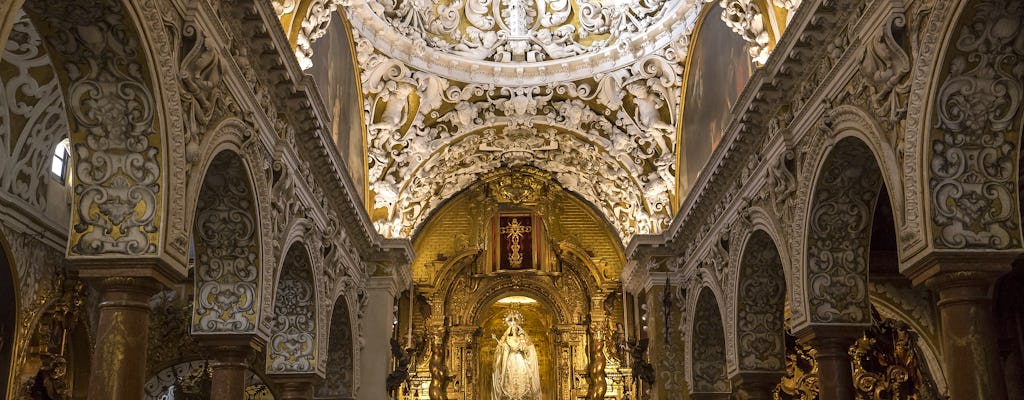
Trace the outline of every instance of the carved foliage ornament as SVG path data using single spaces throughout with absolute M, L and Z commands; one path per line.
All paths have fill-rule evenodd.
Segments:
M 368 40 L 357 40 L 362 74 L 369 142 L 368 166 L 375 207 L 387 210 L 374 222 L 380 232 L 388 236 L 408 236 L 438 203 L 477 180 L 480 175 L 502 166 L 531 165 L 553 172 L 561 184 L 597 205 L 625 239 L 637 233 L 658 233 L 668 224 L 670 199 L 675 187 L 674 123 L 681 83 L 681 52 L 668 48 L 621 69 L 586 80 L 539 86 L 511 87 L 449 81 L 433 73 L 411 69 L 404 64 L 375 51 Z M 409 99 L 419 97 L 418 107 Z
M 106 253 L 136 255 L 156 252 L 159 238 L 158 219 L 162 201 L 159 195 L 161 178 L 159 124 L 156 120 L 156 102 L 149 83 L 149 72 L 134 29 L 119 2 L 109 0 L 27 2 L 25 6 L 34 15 L 41 15 L 40 28 L 50 32 L 51 47 L 62 57 L 68 83 L 65 98 L 70 117 L 71 139 L 76 160 L 73 217 L 69 253 L 75 255 L 92 255 Z
M 741 265 L 741 269 L 738 305 L 737 337 L 739 364 L 741 370 L 779 371 L 783 369 L 785 349 L 784 338 L 782 334 L 784 326 L 785 280 L 780 257 L 769 236 L 762 231 L 757 231 L 747 244 L 747 249 Z
M 192 330 L 197 333 L 236 332 L 250 332 L 256 329 L 259 273 L 259 245 L 257 235 L 256 206 L 242 161 L 237 155 L 225 152 L 218 155 L 211 163 L 203 183 L 197 204 L 197 213 L 194 230 L 196 257 L 195 276 L 197 288 L 195 295 L 195 311 Z
M 731 29 L 749 43 L 748 54 L 757 65 L 763 65 L 767 60 L 770 54 L 769 41 L 770 40 L 765 21 L 757 2 L 753 0 L 721 0 L 719 4 L 724 10 L 721 16 L 722 21 Z
M 371 9 L 379 16 L 387 20 L 401 34 L 412 37 L 421 45 L 469 59 L 499 62 L 534 62 L 561 59 L 594 52 L 618 43 L 619 39 L 644 30 L 661 16 L 667 0 L 645 0 L 625 2 L 606 2 L 591 0 L 457 0 L 430 3 L 413 0 L 378 0 L 369 2 Z
M 3 55 L 0 79 L 0 150 L 0 190 L 39 212 L 46 211 L 46 187 L 54 181 L 49 178 L 49 164 L 55 147 L 60 140 L 68 136 L 68 127 L 59 82 L 39 34 L 26 14 L 19 10 Z
M 693 359 L 693 393 L 727 393 L 731 391 L 729 382 L 726 376 L 725 342 L 724 329 L 718 306 L 713 294 L 710 290 L 704 289 L 698 299 L 695 310 L 692 345 Z
M 1010 0 L 979 1 L 968 13 L 953 42 L 945 78 L 936 94 L 937 120 L 932 131 L 932 154 L 930 187 L 934 203 L 932 219 L 936 226 L 935 245 L 948 248 L 1008 248 L 1020 245 L 1021 240 L 1016 218 L 1018 202 L 1015 186 L 1024 78 L 1024 46 L 1019 38 L 1024 32 L 1024 4 Z
M 353 343 L 352 326 L 347 306 L 344 301 L 336 301 L 330 325 L 326 372 L 325 379 L 316 387 L 316 394 L 318 398 L 344 398 L 353 396 L 353 378 L 355 373 L 353 361 Z
M 807 258 L 807 279 L 811 322 L 834 323 L 869 323 L 867 278 L 870 232 L 875 201 L 882 184 L 881 176 L 870 150 L 855 139 L 845 139 L 833 148 L 820 176 L 810 211 Z
M 316 318 L 315 309 L 316 295 L 312 278 L 312 266 L 304 245 L 294 245 L 286 255 L 278 283 L 274 306 L 273 334 L 268 344 L 268 373 L 293 373 L 314 372 L 316 368 Z

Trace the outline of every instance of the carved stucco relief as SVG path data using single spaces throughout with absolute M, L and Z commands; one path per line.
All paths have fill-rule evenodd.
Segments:
M 347 304 L 342 298 L 335 303 L 330 325 L 326 363 L 326 373 L 324 381 L 316 387 L 316 396 L 326 398 L 344 398 L 353 397 L 355 393 L 353 385 L 356 365 L 354 361 L 353 352 L 354 346 L 352 330 L 353 325 L 349 317 L 349 312 Z
M 935 225 L 935 246 L 947 248 L 1015 248 L 1021 245 L 1017 191 L 1016 187 L 1024 79 L 1024 70 L 1021 66 L 1024 50 L 1019 39 L 1024 31 L 1024 6 L 1020 2 L 1004 0 L 979 1 L 961 17 L 964 22 L 951 41 L 950 55 L 936 97 L 935 125 L 931 132 L 931 158 L 929 187 L 933 197 L 932 221 Z
M 275 295 L 272 335 L 267 345 L 267 369 L 269 373 L 279 374 L 316 372 L 318 367 L 317 320 L 316 312 L 318 301 L 312 273 L 313 268 L 307 251 L 304 245 L 294 244 L 285 256 Z
M 745 371 L 781 371 L 784 367 L 785 350 L 783 333 L 784 323 L 783 309 L 785 302 L 785 279 L 780 257 L 771 238 L 763 231 L 755 231 L 747 243 L 740 266 L 740 271 L 737 310 L 737 332 L 736 340 L 739 369 Z
M 810 321 L 817 323 L 870 323 L 868 305 L 867 280 L 870 233 L 875 202 L 882 184 L 881 176 L 870 150 L 858 139 L 848 138 L 842 140 L 831 149 L 816 184 L 808 219 L 806 275 Z
M 126 255 L 152 254 L 157 252 L 161 211 L 161 134 L 157 117 L 157 101 L 151 88 L 149 70 L 134 28 L 120 4 L 109 0 L 28 2 L 24 7 L 30 14 L 39 16 L 40 28 L 51 33 L 46 36 L 65 68 L 62 73 L 67 82 L 65 100 L 68 109 L 72 145 L 76 160 L 73 217 L 69 251 L 73 255 L 92 255 L 108 253 Z M 78 32 L 102 32 L 94 35 L 83 35 Z
M 58 183 L 50 177 L 50 164 L 55 146 L 68 135 L 68 126 L 58 77 L 53 68 L 42 39 L 25 12 L 19 11 L 3 54 L 0 81 L 0 172 L 0 189 L 29 209 L 40 214 L 47 211 L 46 192 L 48 185 Z
M 259 306 L 260 259 L 259 226 L 256 217 L 256 204 L 242 160 L 235 153 L 221 152 L 210 164 L 199 195 L 195 225 L 196 271 L 195 311 L 192 330 L 195 333 L 255 332 Z
M 719 308 L 711 289 L 703 289 L 698 297 L 694 314 L 693 336 L 691 345 L 693 369 L 692 373 L 693 381 L 692 393 L 727 393 L 731 391 L 726 375 L 725 335 Z

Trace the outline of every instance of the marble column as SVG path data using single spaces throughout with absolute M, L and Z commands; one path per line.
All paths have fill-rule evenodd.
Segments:
M 367 286 L 367 309 L 363 316 L 362 324 L 364 345 L 361 351 L 360 362 L 360 370 L 361 378 L 358 399 L 387 399 L 386 380 L 392 366 L 390 347 L 390 342 L 393 332 L 395 298 L 403 286 L 391 275 L 371 277 Z
M 818 365 L 818 377 L 821 400 L 855 400 L 855 394 L 853 379 L 853 374 L 849 349 L 854 342 L 863 335 L 864 327 L 854 326 L 819 326 L 805 328 L 795 334 L 803 342 L 810 344 L 816 351 L 815 360 Z
M 997 334 L 992 307 L 992 288 L 998 278 L 1009 271 L 1017 254 L 1000 252 L 972 253 L 959 252 L 928 255 L 902 272 L 911 278 L 915 284 L 923 284 L 938 295 L 938 307 L 940 320 L 944 370 L 951 400 L 985 399 L 990 400 L 1005 400 L 1007 396 L 1005 381 L 1001 375 L 1003 370 L 997 346 Z
M 744 400 L 772 400 L 772 392 L 779 383 L 784 373 L 782 372 L 765 372 L 757 371 L 755 372 L 740 372 L 732 377 L 733 387 L 737 399 Z
M 206 350 L 212 360 L 210 366 L 212 373 L 212 382 L 210 400 L 235 400 L 243 397 L 246 386 L 245 378 L 246 372 L 249 367 L 248 358 L 260 352 L 264 344 L 263 339 L 249 335 L 219 335 L 211 337 L 202 336 L 197 339 Z
M 99 316 L 95 348 L 92 355 L 88 396 L 89 400 L 134 400 L 142 398 L 145 379 L 147 345 L 148 341 L 148 325 L 150 313 L 149 300 L 162 287 L 155 279 L 140 277 L 108 277 L 94 280 L 93 284 L 100 290 Z
M 951 400 L 983 399 L 1002 400 L 1007 398 L 1005 382 L 1002 376 L 1002 366 L 998 352 L 995 323 L 991 305 L 991 290 L 998 275 L 979 272 L 943 273 L 926 280 L 926 286 L 939 294 L 938 306 L 941 324 L 941 340 L 950 396 Z

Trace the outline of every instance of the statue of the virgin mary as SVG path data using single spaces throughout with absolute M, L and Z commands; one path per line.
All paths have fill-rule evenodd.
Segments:
M 540 400 L 541 396 L 538 363 L 536 349 L 526 332 L 521 326 L 523 316 L 517 311 L 512 309 L 503 319 L 508 328 L 498 341 L 496 349 L 493 373 L 493 389 L 492 400 Z

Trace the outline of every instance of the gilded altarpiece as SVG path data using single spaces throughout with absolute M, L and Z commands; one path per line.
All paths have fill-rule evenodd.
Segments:
M 625 259 L 613 231 L 590 207 L 562 189 L 547 174 L 527 167 L 496 172 L 453 199 L 424 226 L 415 241 L 417 260 L 412 264 L 416 290 L 423 300 L 413 309 L 411 342 L 433 342 L 434 338 L 446 338 L 437 350 L 445 353 L 436 358 L 434 346 L 423 346 L 411 367 L 408 388 L 402 390 L 402 399 L 430 399 L 493 400 L 496 349 L 508 327 L 508 317 L 512 312 L 522 316 L 520 325 L 536 351 L 542 400 L 585 399 L 604 388 L 602 399 L 622 399 L 624 385 L 632 380 L 613 339 L 615 328 L 623 323 L 622 309 L 606 299 L 622 296 L 618 277 Z M 443 395 L 430 387 L 446 387 Z M 444 368 L 431 364 L 443 358 Z M 448 376 L 434 376 L 444 369 Z

